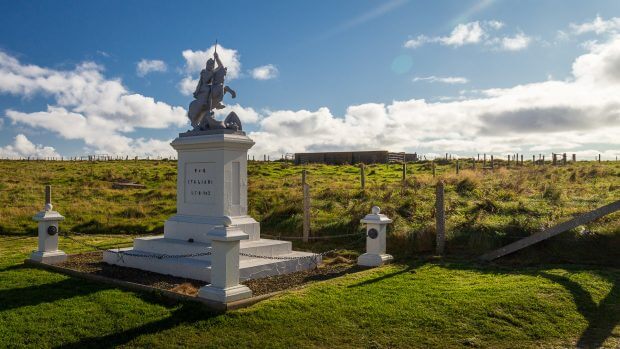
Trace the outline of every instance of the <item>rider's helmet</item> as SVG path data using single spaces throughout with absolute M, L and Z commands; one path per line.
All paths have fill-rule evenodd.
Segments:
M 215 61 L 211 58 L 209 58 L 206 63 L 206 69 L 209 70 L 209 71 L 214 69 L 215 65 Z

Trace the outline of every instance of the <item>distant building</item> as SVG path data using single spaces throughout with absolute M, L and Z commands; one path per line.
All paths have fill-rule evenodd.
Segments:
M 381 150 L 377 151 L 360 151 L 338 152 L 327 152 L 305 153 L 295 153 L 295 164 L 317 163 L 330 164 L 356 164 L 360 163 L 369 164 L 378 163 L 401 162 L 405 161 L 409 162 L 413 161 L 417 161 L 417 153 L 407 154 L 403 152 L 399 153 L 393 153 L 386 151 Z

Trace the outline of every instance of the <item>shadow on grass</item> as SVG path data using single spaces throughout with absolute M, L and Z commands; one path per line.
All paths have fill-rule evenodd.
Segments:
M 103 285 L 86 282 L 80 279 L 74 278 L 70 278 L 61 281 L 32 286 L 20 288 L 16 288 L 0 290 L 0 312 L 11 309 L 53 302 L 60 300 L 86 295 L 111 288 Z
M 576 346 L 580 348 L 599 348 L 611 336 L 614 329 L 620 322 L 620 278 L 598 271 L 593 271 L 591 266 L 567 265 L 552 265 L 558 267 L 566 268 L 569 272 L 586 271 L 591 271 L 614 284 L 604 299 L 597 305 L 589 292 L 578 283 L 560 275 L 552 274 L 540 270 L 553 266 L 548 264 L 544 265 L 524 267 L 512 267 L 481 264 L 457 263 L 446 263 L 442 262 L 436 264 L 442 267 L 453 269 L 467 270 L 489 274 L 524 275 L 543 277 L 564 287 L 572 296 L 578 311 L 588 322 L 588 326 L 579 337 Z
M 218 314 L 211 312 L 206 308 L 195 304 L 184 304 L 173 312 L 169 317 L 120 332 L 113 333 L 103 336 L 97 337 L 85 338 L 77 342 L 58 346 L 56 348 L 68 349 L 97 348 L 104 348 L 121 346 L 128 343 L 136 338 L 144 335 L 155 334 L 173 328 L 182 324 L 194 323 L 201 320 L 205 320 L 218 315 Z
M 405 268 L 394 272 L 385 274 L 380 276 L 376 278 L 370 279 L 351 285 L 347 286 L 350 288 L 355 287 L 359 287 L 364 286 L 378 282 L 394 277 L 398 275 L 410 272 L 412 272 L 416 267 L 416 266 L 412 264 L 410 265 L 409 265 Z
M 579 284 L 565 277 L 543 272 L 538 274 L 552 281 L 561 285 L 569 291 L 572 295 L 578 310 L 588 321 L 588 327 L 581 335 L 577 343 L 577 347 L 582 348 L 599 348 L 611 334 L 617 324 L 620 323 L 620 285 L 618 281 L 615 281 L 612 288 L 605 298 L 597 305 L 590 294 Z

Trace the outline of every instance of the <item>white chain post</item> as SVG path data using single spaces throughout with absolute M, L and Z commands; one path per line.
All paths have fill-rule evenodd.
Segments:
M 245 233 L 240 229 L 232 226 L 232 221 L 230 217 L 224 216 L 224 226 L 213 228 L 207 235 L 212 240 L 212 251 L 210 284 L 200 288 L 197 296 L 220 303 L 228 303 L 252 297 L 252 292 L 247 286 L 239 284 L 240 240 L 244 240 L 249 239 L 249 235 Z
M 36 214 L 33 219 L 38 222 L 38 250 L 32 252 L 30 259 L 39 262 L 49 264 L 56 264 L 66 261 L 67 257 L 66 253 L 58 249 L 58 226 L 60 221 L 64 220 L 64 217 L 57 212 L 52 210 L 53 206 L 51 202 L 51 186 L 47 185 L 46 188 L 46 202 L 44 210 Z
M 383 214 L 380 214 L 380 208 L 377 206 L 372 206 L 372 213 L 365 216 L 361 221 L 361 223 L 365 223 L 367 232 L 366 243 L 366 253 L 358 257 L 357 264 L 361 266 L 375 267 L 387 263 L 393 259 L 392 255 L 386 254 L 386 229 L 388 224 L 392 223 L 392 220 Z

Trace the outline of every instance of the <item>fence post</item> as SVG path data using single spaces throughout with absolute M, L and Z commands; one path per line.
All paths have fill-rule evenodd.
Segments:
M 407 166 L 406 161 L 403 161 L 402 166 L 402 178 L 403 186 L 406 186 L 406 178 Z
M 572 161 L 575 162 L 576 162 L 576 155 L 574 152 L 572 155 Z
M 456 174 L 459 174 L 459 161 L 460 160 L 456 159 Z
M 598 161 L 600 164 L 601 160 L 601 154 L 599 154 L 598 157 Z
M 432 173 L 433 177 L 433 179 L 436 175 L 435 163 L 434 160 L 432 160 L 431 165 L 432 169 Z
M 362 163 L 360 165 L 360 182 L 361 190 L 364 191 L 365 189 L 365 165 L 366 164 Z
M 302 170 L 302 178 L 303 200 L 303 242 L 308 242 L 310 234 L 310 199 L 309 186 L 306 182 L 306 177 L 307 173 L 306 170 Z
M 491 169 L 494 169 L 494 158 L 492 154 L 490 157 Z
M 436 209 L 435 213 L 436 223 L 436 254 L 441 255 L 444 253 L 445 243 L 445 218 L 444 195 L 444 185 L 441 180 L 436 183 Z
M 483 168 L 486 167 L 486 154 L 484 154 L 483 157 Z

